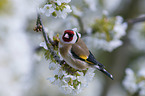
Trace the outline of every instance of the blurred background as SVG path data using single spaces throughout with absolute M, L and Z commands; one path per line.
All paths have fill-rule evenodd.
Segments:
M 43 39 L 41 32 L 34 32 L 33 29 L 36 25 L 37 14 L 37 10 L 41 5 L 45 3 L 45 0 L 0 0 L 0 96 L 73 96 L 71 95 L 66 95 L 62 93 L 58 90 L 58 86 L 52 85 L 47 78 L 52 76 L 53 72 L 49 70 L 48 66 L 51 61 L 47 61 L 44 57 L 44 53 L 39 50 L 39 46 Z M 83 0 L 72 0 L 69 4 L 78 7 L 83 12 L 83 16 L 80 16 L 84 25 L 84 30 L 89 30 L 88 26 L 93 20 L 97 18 L 99 19 L 102 15 L 101 15 L 104 10 L 107 10 L 109 17 L 122 16 L 124 20 L 122 22 L 128 22 L 128 26 L 126 30 L 126 35 L 121 38 L 122 45 L 116 48 L 109 52 L 108 51 L 91 47 L 91 44 L 87 45 L 94 54 L 98 61 L 105 65 L 107 70 L 114 76 L 114 80 L 110 80 L 110 79 L 100 72 L 96 71 L 96 75 L 93 80 L 93 81 L 89 83 L 88 87 L 86 88 L 79 94 L 76 96 L 145 96 L 145 24 L 143 19 L 142 22 L 132 22 L 136 17 L 140 18 L 145 17 L 145 0 Z M 71 14 L 65 19 L 42 16 L 42 20 L 45 27 L 50 36 L 51 37 L 58 33 L 62 33 L 66 29 L 71 29 L 77 27 L 80 31 L 79 27 L 78 19 L 74 18 Z M 87 5 L 81 3 L 85 1 L 94 2 Z M 90 6 L 88 8 L 85 6 Z

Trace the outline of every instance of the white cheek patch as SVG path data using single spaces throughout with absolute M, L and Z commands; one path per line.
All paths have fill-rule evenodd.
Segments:
M 65 38 L 69 39 L 69 35 L 67 34 L 64 35 Z
M 81 34 L 79 33 L 77 33 L 79 37 L 80 38 L 81 38 Z

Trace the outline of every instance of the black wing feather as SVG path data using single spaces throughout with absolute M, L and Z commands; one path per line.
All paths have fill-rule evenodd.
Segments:
M 104 67 L 104 65 L 97 61 L 91 52 L 89 50 L 90 53 L 89 58 L 88 56 L 87 61 L 91 62 L 96 65 L 99 65 L 100 67 Z
M 92 64 L 93 63 L 95 65 L 99 65 L 100 67 L 104 67 L 104 65 L 97 61 L 96 60 L 92 53 L 89 51 L 90 53 L 87 59 L 85 59 L 87 60 L 81 58 L 74 53 L 72 49 L 71 52 L 74 58 L 75 57 L 77 59 L 79 59 L 83 61 L 87 61 L 86 60 L 90 62 L 92 62 L 88 64 Z
M 71 50 L 71 52 L 74 58 L 84 61 L 86 60 L 81 58 L 73 52 L 73 50 Z

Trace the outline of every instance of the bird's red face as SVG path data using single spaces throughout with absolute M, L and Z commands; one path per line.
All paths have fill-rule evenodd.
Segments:
M 65 30 L 63 35 L 62 38 L 65 42 L 69 42 L 73 40 L 74 35 L 74 31 L 70 30 Z

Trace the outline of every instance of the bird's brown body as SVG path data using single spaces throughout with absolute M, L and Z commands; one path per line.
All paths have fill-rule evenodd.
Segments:
M 65 44 L 60 41 L 60 45 L 58 46 L 62 46 L 64 47 L 60 47 L 59 50 L 59 51 L 61 55 L 70 66 L 74 68 L 79 70 L 83 70 L 87 68 L 88 68 L 88 64 L 85 62 L 81 60 L 73 58 L 72 54 L 70 52 L 69 54 L 66 52 L 64 51 L 71 50 L 74 52 L 75 52 L 76 55 L 81 56 L 84 58 L 87 58 L 89 55 L 89 51 L 87 47 L 81 39 L 80 39 L 74 44 Z

